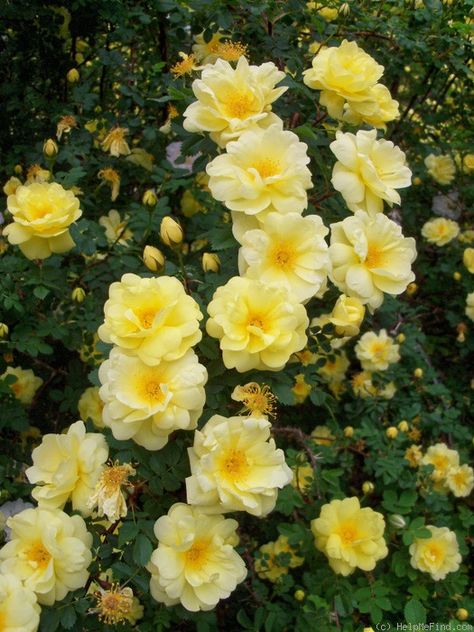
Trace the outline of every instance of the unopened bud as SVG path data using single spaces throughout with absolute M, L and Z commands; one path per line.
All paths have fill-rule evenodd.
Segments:
M 9 329 L 8 325 L 2 322 L 0 324 L 0 338 L 4 338 L 8 336 L 9 330 Z
M 403 344 L 401 343 L 405 342 L 406 338 L 405 334 L 401 333 L 399 333 L 396 339 L 399 344 Z
M 420 379 L 422 378 L 424 374 L 423 369 L 418 367 L 414 370 L 413 374 L 415 378 Z
M 418 289 L 418 287 L 416 283 L 412 282 L 413 283 L 409 283 L 406 290 L 407 294 L 410 296 L 414 295 L 416 293 Z
M 165 262 L 165 257 L 161 251 L 157 248 L 152 246 L 146 245 L 143 251 L 143 261 L 146 267 L 152 272 L 162 272 L 164 268 Z
M 398 430 L 399 428 L 400 432 L 407 432 L 409 428 L 408 422 L 405 420 L 401 420 L 398 425 Z
M 22 174 L 23 170 L 22 166 L 20 164 L 16 164 L 14 168 L 14 173 L 18 175 Z
M 339 14 L 342 15 L 346 16 L 349 15 L 350 11 L 350 7 L 348 2 L 343 2 L 339 8 Z
M 76 68 L 73 68 L 68 71 L 66 76 L 69 83 L 74 83 L 78 82 L 80 78 L 80 74 Z
M 205 272 L 218 272 L 220 269 L 220 259 L 217 254 L 209 253 L 203 253 L 202 258 L 202 267 Z
M 469 615 L 469 613 L 467 609 L 463 608 L 459 608 L 456 612 L 456 618 L 461 621 L 464 621 L 468 619 Z
M 14 357 L 12 353 L 10 352 L 6 352 L 8 353 L 3 354 L 3 358 L 6 363 L 9 364 L 13 363 Z
M 394 439 L 396 438 L 398 434 L 398 430 L 396 427 L 392 426 L 386 429 L 386 436 L 390 439 Z
M 77 288 L 74 288 L 71 294 L 71 299 L 76 302 L 78 303 L 82 303 L 86 297 L 86 293 L 84 289 L 80 287 L 75 287 Z
M 305 593 L 303 590 L 299 589 L 295 591 L 294 596 L 295 600 L 302 602 L 305 598 Z
M 399 514 L 393 514 L 389 516 L 388 520 L 391 526 L 392 526 L 397 529 L 402 529 L 406 527 L 406 522 L 404 518 Z
M 157 204 L 157 197 L 155 191 L 151 189 L 149 189 L 144 192 L 142 199 L 142 203 L 146 206 L 153 207 Z
M 373 483 L 369 481 L 365 481 L 362 486 L 362 490 L 364 494 L 368 495 L 373 493 L 375 488 L 374 484 Z
M 354 428 L 351 426 L 346 426 L 343 431 L 344 435 L 346 438 L 350 438 L 353 436 L 354 432 Z
M 453 274 L 453 279 L 456 281 L 460 281 L 462 277 L 461 273 L 459 271 L 455 271 Z
M 160 227 L 160 235 L 161 239 L 165 245 L 173 247 L 182 243 L 184 234 L 183 230 L 178 222 L 169 216 L 165 216 L 162 220 Z
M 50 138 L 45 141 L 43 147 L 43 151 L 44 155 L 48 158 L 55 158 L 58 153 L 58 146 L 56 142 L 52 139 Z
M 414 177 L 412 183 L 414 184 L 412 185 L 419 186 L 421 183 L 421 179 L 418 177 Z

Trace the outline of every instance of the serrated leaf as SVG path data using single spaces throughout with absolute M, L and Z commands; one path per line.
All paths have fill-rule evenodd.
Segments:
M 416 599 L 410 599 L 405 606 L 404 610 L 404 614 L 406 622 L 412 624 L 426 623 L 426 610 L 422 604 Z

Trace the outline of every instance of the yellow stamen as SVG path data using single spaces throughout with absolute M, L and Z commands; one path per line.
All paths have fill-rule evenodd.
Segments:
M 220 470 L 222 477 L 226 479 L 230 482 L 234 482 L 242 480 L 247 474 L 249 469 L 249 465 L 244 451 L 233 449 L 229 449 L 224 455 L 220 464 Z
M 383 251 L 381 251 L 376 245 L 369 244 L 367 254 L 365 261 L 365 266 L 370 269 L 375 268 L 383 267 L 384 261 Z
M 26 552 L 26 556 L 28 560 L 33 567 L 38 569 L 43 570 L 47 567 L 51 558 L 51 554 L 49 552 L 44 546 L 42 542 L 38 541 L 29 548 Z
M 263 159 L 253 164 L 252 167 L 256 169 L 259 173 L 262 179 L 274 176 L 280 173 L 281 167 L 280 163 L 278 161 L 270 159 Z
M 208 552 L 210 545 L 210 540 L 202 538 L 204 539 L 197 539 L 188 550 L 184 553 L 186 566 L 191 568 L 192 570 L 197 571 L 201 570 L 206 563 L 207 562 Z

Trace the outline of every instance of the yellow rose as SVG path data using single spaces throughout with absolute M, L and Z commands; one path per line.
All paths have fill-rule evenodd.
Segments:
M 365 309 L 361 302 L 356 298 L 347 296 L 341 293 L 329 317 L 329 321 L 335 326 L 336 333 L 341 336 L 352 337 L 358 334 L 365 315 Z
M 217 200 L 223 202 L 227 208 L 240 214 L 255 215 L 273 210 L 280 213 L 301 212 L 307 207 L 307 191 L 312 185 L 310 172 L 306 165 L 311 161 L 307 155 L 307 145 L 301 142 L 293 132 L 283 131 L 281 122 L 264 129 L 255 129 L 244 132 L 239 139 L 228 144 L 225 153 L 218 156 L 208 164 L 206 170 L 209 176 L 209 188 L 213 197 Z
M 121 155 L 128 155 L 131 153 L 128 145 L 124 138 L 128 133 L 128 129 L 119 127 L 117 126 L 109 131 L 101 144 L 104 152 L 109 152 L 111 156 L 119 157 Z
M 32 491 L 32 496 L 42 508 L 51 509 L 62 509 L 68 500 L 71 500 L 72 508 L 87 516 L 91 513 L 87 505 L 89 497 L 94 490 L 108 456 L 108 447 L 104 436 L 99 433 L 87 433 L 83 421 L 78 421 L 70 426 L 66 434 L 47 434 L 43 436 L 41 444 L 33 450 L 32 455 L 33 465 L 26 470 L 26 476 L 31 484 L 39 483 Z
M 339 47 L 321 48 L 312 61 L 312 68 L 304 71 L 303 76 L 304 82 L 308 87 L 322 91 L 320 102 L 328 108 L 330 115 L 334 118 L 342 118 L 344 100 L 359 103 L 359 109 L 366 102 L 371 113 L 373 102 L 369 95 L 369 91 L 377 82 L 382 75 L 384 68 L 380 65 L 369 55 L 359 48 L 356 43 L 344 40 Z
M 204 515 L 200 510 L 182 503 L 175 503 L 170 509 L 167 515 L 160 517 L 155 524 L 154 531 L 159 543 L 152 555 L 146 569 L 151 573 L 150 592 L 155 600 L 168 606 L 180 603 L 189 611 L 212 610 L 221 599 L 227 598 L 237 585 L 245 579 L 247 573 L 244 562 L 233 548 L 236 537 L 237 521 L 218 515 L 212 516 Z
M 16 631 L 27 632 L 37 632 L 39 626 L 40 612 L 35 593 L 31 590 L 22 585 L 20 579 L 13 574 L 1 572 L 0 577 L 0 624 L 5 632 L 12 632 Z
M 2 573 L 11 573 L 21 580 L 26 588 L 35 592 L 39 603 L 50 606 L 64 598 L 68 592 L 84 587 L 89 576 L 87 569 L 92 560 L 91 548 L 92 544 L 92 535 L 87 531 L 85 521 L 78 515 L 69 516 L 62 511 L 37 508 L 25 510 L 8 519 L 7 524 L 11 530 L 11 539 L 0 551 L 0 556 Z
M 312 388 L 311 384 L 306 383 L 304 374 L 297 374 L 295 377 L 295 382 L 291 390 L 294 396 L 296 404 L 302 404 L 307 398 Z
M 383 371 L 388 369 L 389 365 L 396 363 L 400 360 L 399 347 L 387 333 L 385 329 L 381 329 L 377 335 L 375 332 L 366 332 L 360 339 L 355 347 L 355 353 L 360 362 L 363 369 L 367 371 Z
M 182 285 L 176 278 L 165 276 L 157 278 L 141 278 L 135 274 L 127 273 L 122 276 L 121 281 L 112 283 L 109 289 L 109 298 L 104 307 L 105 320 L 98 330 L 99 337 L 105 342 L 114 344 L 126 350 L 132 351 L 144 362 L 151 365 L 159 364 L 162 359 L 169 361 L 182 357 L 188 349 L 200 341 L 202 336 L 199 327 L 199 322 L 203 317 L 195 300 L 186 294 Z
M 463 257 L 463 261 L 464 265 L 469 272 L 469 273 L 474 274 L 474 248 L 467 248 L 464 250 Z
M 90 418 L 97 428 L 105 428 L 102 417 L 103 403 L 99 396 L 99 387 L 88 387 L 82 394 L 78 403 L 78 411 L 82 420 L 86 421 Z
M 372 310 L 383 304 L 384 294 L 396 295 L 401 294 L 415 277 L 410 267 L 416 256 L 416 247 L 414 238 L 403 238 L 400 226 L 379 212 L 373 218 L 361 211 L 357 211 L 353 216 L 331 225 L 331 243 L 329 251 L 332 262 L 332 272 L 330 276 L 337 287 L 347 295 L 358 298 L 363 304 L 367 304 Z
M 9 375 L 13 375 L 17 377 L 17 381 L 9 385 L 16 398 L 23 404 L 28 405 L 32 403 L 36 393 L 39 388 L 43 383 L 42 379 L 34 375 L 33 371 L 30 369 L 25 370 L 20 367 L 7 367 L 6 371 L 2 374 L 1 379 L 5 379 Z
M 343 120 L 355 126 L 360 126 L 364 123 L 380 129 L 386 129 L 386 123 L 399 117 L 399 103 L 391 97 L 390 91 L 383 84 L 377 84 L 368 90 L 367 95 L 368 100 L 362 102 L 359 108 L 359 101 L 348 101 L 344 108 Z
M 317 445 L 323 445 L 328 446 L 332 444 L 335 438 L 331 431 L 329 427 L 322 425 L 317 425 L 311 433 L 312 441 Z
M 98 221 L 100 225 L 104 227 L 107 240 L 110 244 L 116 244 L 125 245 L 133 238 L 133 232 L 127 228 L 128 218 L 125 214 L 123 221 L 118 211 L 114 209 L 111 209 L 106 216 L 101 216 Z
M 255 558 L 255 570 L 261 579 L 267 579 L 272 582 L 276 582 L 283 575 L 287 573 L 289 568 L 295 568 L 301 566 L 304 562 L 304 558 L 296 554 L 296 548 L 289 545 L 288 540 L 285 536 L 280 535 L 276 541 L 265 544 L 259 547 L 260 557 Z
M 439 528 L 428 524 L 426 528 L 430 530 L 431 534 L 430 538 L 417 539 L 410 545 L 409 550 L 411 557 L 410 563 L 412 567 L 426 573 L 430 574 L 433 580 L 437 581 L 445 579 L 446 574 L 457 571 L 462 560 L 459 550 L 456 534 L 445 527 Z
M 423 226 L 421 232 L 423 237 L 430 243 L 440 246 L 445 245 L 455 239 L 459 235 L 460 229 L 458 223 L 452 220 L 439 217 L 427 221 Z
M 314 477 L 314 470 L 313 466 L 308 463 L 305 463 L 301 465 L 298 464 L 292 467 L 293 477 L 291 483 L 292 486 L 302 492 L 307 492 L 311 488 Z
M 466 304 L 465 313 L 468 318 L 473 321 L 474 321 L 474 292 L 472 292 L 467 295 L 466 300 Z
M 9 178 L 9 179 L 5 184 L 3 188 L 3 192 L 8 196 L 13 195 L 22 184 L 21 180 L 20 180 L 14 176 Z
M 307 342 L 306 329 L 309 323 L 305 308 L 283 287 L 270 287 L 260 281 L 233 276 L 227 284 L 217 289 L 208 307 L 209 319 L 206 326 L 209 336 L 219 339 L 224 363 L 227 368 L 235 368 L 241 373 L 252 369 L 278 371 L 282 369 L 292 354 L 303 349 Z
M 324 225 L 320 217 L 316 215 L 310 215 L 304 218 L 296 213 L 281 214 L 271 213 L 265 217 L 261 229 L 247 231 L 242 238 L 242 246 L 239 251 L 239 272 L 241 276 L 259 280 L 269 285 L 285 287 L 301 302 L 307 301 L 314 296 L 321 298 L 327 288 L 327 276 L 330 263 L 327 244 L 323 238 L 330 232 Z
M 430 476 L 435 483 L 435 488 L 438 491 L 446 490 L 445 482 L 449 471 L 452 468 L 459 467 L 459 453 L 455 450 L 449 449 L 445 443 L 437 443 L 436 445 L 430 446 L 421 460 L 421 465 L 433 465 L 434 469 Z
M 337 573 L 346 576 L 352 573 L 357 568 L 367 571 L 372 571 L 375 567 L 377 561 L 386 557 L 388 552 L 384 537 L 385 522 L 383 516 L 369 508 L 361 508 L 357 496 L 340 500 L 334 500 L 323 506 L 319 517 L 311 522 L 311 529 L 315 538 L 315 547 L 324 553 L 328 559 L 330 567 Z
M 219 29 L 217 32 L 213 33 L 209 42 L 206 42 L 204 38 L 204 32 L 194 36 L 194 43 L 192 47 L 192 51 L 198 61 L 203 65 L 212 64 L 220 58 L 217 52 L 221 43 L 225 36 Z
M 448 471 L 446 478 L 446 485 L 453 494 L 457 497 L 468 497 L 474 487 L 474 471 L 472 468 L 465 464 L 466 465 L 451 467 Z
M 204 67 L 200 79 L 195 80 L 192 85 L 194 95 L 198 99 L 185 109 L 183 127 L 190 132 L 210 132 L 210 138 L 221 147 L 225 147 L 229 141 L 237 140 L 244 131 L 254 127 L 265 127 L 279 119 L 271 111 L 271 104 L 286 91 L 287 87 L 275 88 L 276 84 L 285 79 L 285 73 L 281 71 L 270 61 L 258 66 L 250 65 L 245 57 L 241 55 L 235 70 L 229 62 L 219 59 L 211 66 Z
M 463 165 L 464 171 L 468 173 L 472 173 L 474 170 L 474 153 L 469 153 L 471 154 L 466 154 L 463 159 Z
M 344 381 L 345 375 L 350 363 L 345 352 L 343 351 L 329 353 L 329 357 L 322 355 L 318 357 L 325 358 L 325 363 L 317 369 L 318 374 L 322 377 L 324 381 L 331 383 Z
M 455 174 L 455 163 L 449 155 L 441 155 L 437 156 L 432 153 L 425 158 L 424 163 L 430 176 L 440 184 L 445 185 L 449 184 L 453 181 Z
M 371 372 L 367 371 L 362 371 L 353 375 L 351 381 L 352 390 L 356 396 L 365 399 L 369 397 L 374 397 L 377 395 L 377 391 L 376 387 L 372 384 L 372 376 Z
M 121 440 L 131 439 L 148 450 L 158 450 L 165 446 L 171 433 L 180 429 L 190 430 L 195 428 L 205 402 L 204 386 L 207 380 L 207 373 L 205 367 L 199 363 L 196 354 L 190 349 L 181 358 L 171 361 L 162 360 L 158 365 L 146 365 L 138 356 L 130 355 L 116 347 L 111 352 L 109 358 L 99 368 L 99 378 L 101 383 L 100 396 L 104 403 L 103 416 L 104 425 L 111 428 L 115 438 Z
M 292 472 L 286 464 L 283 451 L 276 448 L 275 442 L 270 436 L 270 422 L 264 417 L 250 417 L 237 416 L 228 418 L 215 414 L 200 431 L 196 431 L 193 447 L 188 449 L 192 476 L 186 478 L 187 502 L 192 505 L 198 505 L 201 510 L 207 513 L 224 513 L 230 511 L 245 511 L 256 516 L 265 516 L 274 509 L 277 498 L 278 488 L 282 488 L 292 481 Z
M 335 189 L 341 193 L 350 211 L 362 210 L 372 215 L 383 212 L 383 204 L 384 200 L 391 206 L 395 203 L 400 205 L 401 199 L 396 189 L 408 187 L 411 182 L 411 171 L 406 165 L 405 154 L 390 141 L 378 140 L 376 130 L 365 131 L 361 130 L 355 135 L 350 133 L 336 132 L 336 140 L 329 145 L 338 160 L 334 165 L 331 181 Z
M 75 244 L 69 233 L 68 227 L 80 217 L 82 213 L 79 207 L 79 201 L 71 191 L 67 191 L 58 183 L 37 182 L 27 185 L 19 186 L 14 194 L 8 196 L 7 203 L 8 209 L 13 216 L 13 222 L 4 228 L 3 233 L 11 244 L 18 245 L 23 254 L 29 259 L 44 259 L 55 253 L 63 253 L 73 248 Z
M 414 468 L 418 467 L 421 463 L 423 456 L 421 446 L 415 445 L 414 444 L 407 448 L 405 452 L 404 459 L 408 461 L 410 467 Z

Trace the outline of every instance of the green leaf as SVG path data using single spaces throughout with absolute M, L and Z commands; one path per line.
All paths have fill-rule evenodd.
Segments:
M 68 630 L 72 628 L 77 620 L 77 616 L 73 606 L 71 605 L 61 611 L 60 621 L 63 628 Z
M 121 548 L 126 542 L 134 539 L 139 531 L 139 527 L 137 523 L 131 522 L 125 522 L 120 529 L 118 537 L 118 543 Z
M 145 566 L 149 562 L 153 549 L 152 544 L 146 536 L 140 533 L 136 538 L 133 550 L 133 558 L 136 563 L 140 566 Z
M 405 606 L 404 610 L 404 614 L 406 622 L 412 624 L 426 623 L 426 610 L 422 604 L 416 599 L 410 599 Z

